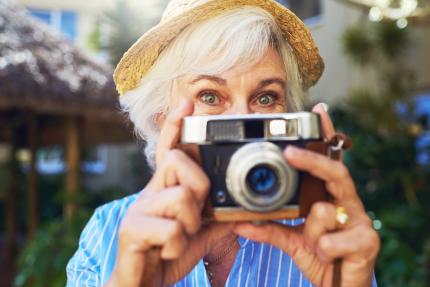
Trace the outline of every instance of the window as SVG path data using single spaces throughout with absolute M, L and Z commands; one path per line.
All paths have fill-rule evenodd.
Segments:
M 61 31 L 67 35 L 69 36 L 69 38 L 73 40 L 76 39 L 76 29 L 77 17 L 75 12 L 68 11 L 65 11 L 61 12 Z
M 39 9 L 28 9 L 29 13 L 33 16 L 44 22 L 52 27 L 58 31 L 64 33 L 70 40 L 75 40 L 77 35 L 77 15 L 75 12 L 71 11 L 46 10 Z
M 51 21 L 51 13 L 49 11 L 39 10 L 29 10 L 31 15 L 35 17 L 49 25 L 50 25 Z
M 297 15 L 303 21 L 308 25 L 313 25 L 321 21 L 322 11 L 322 0 L 276 0 L 281 4 L 287 7 Z

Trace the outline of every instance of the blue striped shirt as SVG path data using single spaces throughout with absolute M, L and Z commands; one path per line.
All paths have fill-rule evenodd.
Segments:
M 81 234 L 78 249 L 67 265 L 67 286 L 104 286 L 108 281 L 114 268 L 116 259 L 119 227 L 127 209 L 137 199 L 137 194 L 103 205 L 96 210 Z M 270 245 L 256 242 L 243 238 L 238 238 L 240 248 L 227 280 L 225 286 L 297 286 L 304 287 L 313 286 L 303 275 L 294 263 L 289 255 Z M 202 259 L 188 275 L 174 285 L 178 287 L 185 287 L 210 286 L 203 261 Z M 282 224 L 295 225 L 301 224 L 303 220 L 283 220 Z M 377 286 L 374 280 L 373 286 Z

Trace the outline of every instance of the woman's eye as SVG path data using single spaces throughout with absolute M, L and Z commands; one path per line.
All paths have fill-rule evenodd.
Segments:
M 269 106 L 273 104 L 276 100 L 276 96 L 269 94 L 265 94 L 260 96 L 257 98 L 257 103 L 260 105 L 265 106 Z
M 203 92 L 200 96 L 200 100 L 204 103 L 210 105 L 215 105 L 219 104 L 219 98 L 217 94 L 213 92 Z

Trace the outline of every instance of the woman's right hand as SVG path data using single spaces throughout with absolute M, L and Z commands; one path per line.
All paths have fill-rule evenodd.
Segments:
M 191 102 L 185 100 L 181 105 L 167 116 L 162 127 L 157 147 L 156 162 L 156 170 L 150 181 L 134 204 L 129 208 L 121 224 L 119 232 L 118 251 L 115 268 L 107 286 L 163 286 L 175 283 L 189 273 L 197 263 L 210 249 L 215 242 L 232 231 L 232 225 L 214 224 L 202 228 L 201 213 L 208 194 L 210 181 L 200 166 L 185 153 L 176 147 L 180 138 L 182 118 L 193 113 L 193 106 Z

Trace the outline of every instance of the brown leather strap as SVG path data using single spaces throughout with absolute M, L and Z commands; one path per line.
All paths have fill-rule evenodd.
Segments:
M 328 155 L 331 159 L 341 161 L 342 159 L 342 152 L 343 150 L 351 148 L 352 144 L 352 140 L 344 134 L 338 133 L 328 141 L 329 145 Z M 341 279 L 342 275 L 341 273 L 342 259 L 338 258 L 334 260 L 333 266 L 332 283 L 332 287 L 341 287 Z M 334 198 L 332 196 L 328 196 L 330 201 L 334 201 Z
M 329 199 L 328 194 L 326 190 L 324 181 L 320 179 L 315 177 L 308 173 L 302 173 L 301 186 L 299 197 L 300 216 L 305 217 L 309 214 L 311 207 L 315 202 L 322 201 L 328 201 Z M 329 145 L 325 142 L 311 142 L 306 145 L 306 149 L 321 154 L 325 155 L 328 153 L 328 149 Z
M 145 264 L 142 277 L 143 280 L 141 281 L 139 287 L 143 287 L 164 286 L 163 270 L 161 269 L 163 268 L 161 256 L 161 251 L 160 247 L 153 247 L 145 252 L 145 260 L 144 264 Z
M 347 150 L 351 148 L 352 146 L 352 141 L 350 137 L 343 133 L 336 133 L 331 139 L 327 141 L 327 144 L 331 146 L 338 146 L 342 141 L 342 150 Z

